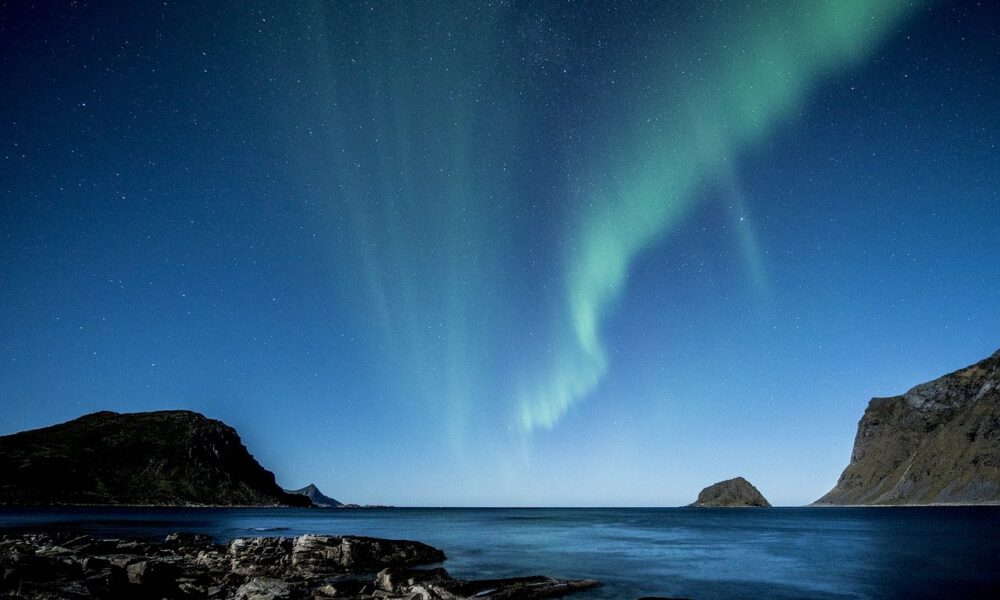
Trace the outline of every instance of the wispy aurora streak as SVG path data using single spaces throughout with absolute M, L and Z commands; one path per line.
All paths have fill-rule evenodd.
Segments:
M 699 200 L 698 186 L 714 173 L 732 169 L 731 163 L 742 152 L 765 139 L 776 125 L 792 117 L 812 88 L 835 70 L 858 62 L 904 17 L 919 4 L 894 0 L 846 2 L 799 2 L 773 3 L 729 16 L 724 22 L 708 18 L 704 24 L 713 29 L 693 31 L 694 39 L 672 37 L 649 54 L 684 58 L 662 66 L 632 88 L 631 114 L 625 115 L 618 129 L 632 134 L 611 139 L 605 160 L 589 165 L 588 172 L 597 174 L 576 198 L 581 211 L 567 250 L 565 337 L 543 379 L 520 398 L 519 422 L 525 431 L 553 427 L 574 403 L 594 391 L 609 365 L 600 334 L 601 321 L 623 290 L 631 263 L 646 248 L 663 237 Z M 750 257 L 751 269 L 759 270 L 759 257 Z
M 463 448 L 473 410 L 488 403 L 482 392 L 489 335 L 481 334 L 482 323 L 497 321 L 487 292 L 498 286 L 498 259 L 492 249 L 500 246 L 497 232 L 505 227 L 496 192 L 509 187 L 503 165 L 509 161 L 509 122 L 517 104 L 495 91 L 501 18 L 506 14 L 499 8 L 470 3 L 414 8 L 398 2 L 377 6 L 318 3 L 304 27 L 319 23 L 319 60 L 309 78 L 321 82 L 325 101 L 316 113 L 316 120 L 332 123 L 335 130 L 323 147 L 328 158 L 329 201 L 316 209 L 322 221 L 332 226 L 323 240 L 337 270 L 333 278 L 346 289 L 369 343 L 380 348 L 391 373 L 386 382 L 405 381 L 395 391 L 415 407 L 427 402 L 456 449 Z

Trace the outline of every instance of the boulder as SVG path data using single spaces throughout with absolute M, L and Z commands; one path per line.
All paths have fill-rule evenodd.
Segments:
M 291 598 L 292 594 L 292 588 L 290 584 L 284 581 L 277 579 L 262 577 L 254 577 L 245 584 L 239 587 L 235 595 L 236 600 L 281 600 Z
M 376 576 L 376 587 L 383 591 L 393 593 L 412 586 L 429 583 L 436 584 L 443 584 L 453 581 L 445 569 L 439 568 L 426 570 L 399 568 L 387 568 L 378 572 Z
M 283 537 L 275 538 L 265 537 L 261 538 L 237 538 L 231 541 L 227 548 L 231 571 L 235 574 L 250 576 L 258 575 L 275 577 L 287 572 L 291 565 L 291 553 L 293 545 L 293 539 Z
M 184 532 L 176 532 L 167 535 L 163 543 L 164 547 L 180 550 L 205 549 L 214 546 L 214 540 L 208 535 Z
M 300 570 L 310 572 L 331 572 L 349 570 L 376 570 L 389 566 L 401 566 L 433 563 L 445 560 L 444 552 L 420 542 L 348 536 L 332 536 L 304 535 L 296 538 L 291 553 L 291 565 Z

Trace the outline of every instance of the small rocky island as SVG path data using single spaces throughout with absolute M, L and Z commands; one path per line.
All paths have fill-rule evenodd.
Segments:
M 417 569 L 413 566 L 439 563 L 445 559 L 443 551 L 419 542 L 347 536 L 305 535 L 293 538 L 238 538 L 219 546 L 207 536 L 189 533 L 171 534 L 161 543 L 104 539 L 70 533 L 0 535 L 0 597 L 15 600 L 92 599 L 150 599 L 320 600 L 327 598 L 358 600 L 461 600 L 470 598 L 501 600 L 528 600 L 557 597 L 601 585 L 595 580 L 561 580 L 540 576 L 471 581 L 454 579 L 442 568 Z
M 902 395 L 884 398 L 872 398 L 859 423 L 850 462 L 831 491 L 813 505 L 982 504 L 1000 504 L 1000 349 L 991 356 L 970 366 L 914 387 Z
M 742 477 L 738 477 L 723 481 L 705 488 L 700 492 L 696 501 L 688 506 L 695 507 L 770 507 L 771 505 L 757 489 L 748 481 Z

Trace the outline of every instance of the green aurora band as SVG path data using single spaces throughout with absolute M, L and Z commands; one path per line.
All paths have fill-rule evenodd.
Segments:
M 344 319 L 393 373 L 381 393 L 405 396 L 416 420 L 428 404 L 442 429 L 426 435 L 447 435 L 457 455 L 482 457 L 483 446 L 526 441 L 526 434 L 554 427 L 577 402 L 594 392 L 610 366 L 600 326 L 626 288 L 629 269 L 642 252 L 668 236 L 714 184 L 728 197 L 735 217 L 731 231 L 755 290 L 765 291 L 765 268 L 751 222 L 752 203 L 740 193 L 737 161 L 783 123 L 791 123 L 812 90 L 847 67 L 859 63 L 918 6 L 902 0 L 766 2 L 681 18 L 663 15 L 630 31 L 603 31 L 619 48 L 607 54 L 552 6 L 459 3 L 414 9 L 402 3 L 388 3 L 375 10 L 349 4 L 312 3 L 312 12 L 294 29 L 314 31 L 313 43 L 294 59 L 275 54 L 267 70 L 298 72 L 318 90 L 304 109 L 276 115 L 274 136 L 289 139 L 289 154 L 324 155 L 327 167 L 301 176 L 330 200 L 312 207 L 333 283 L 344 290 Z M 575 139 L 541 139 L 536 131 L 561 132 L 579 128 Z M 492 439 L 467 440 L 470 431 L 492 431 Z M 599 71 L 613 76 L 614 82 L 590 78 Z M 541 147 L 555 156 L 538 165 Z M 565 68 L 563 79 L 549 79 L 552 70 Z M 316 124 L 324 134 L 309 137 Z
M 565 259 L 566 333 L 545 375 L 519 397 L 519 424 L 524 431 L 552 428 L 576 402 L 593 392 L 609 367 L 600 332 L 600 323 L 625 288 L 629 267 L 642 251 L 663 238 L 699 200 L 698 190 L 711 177 L 731 172 L 737 156 L 764 140 L 778 125 L 794 116 L 810 91 L 838 70 L 859 62 L 920 3 L 893 0 L 770 2 L 727 16 L 726 20 L 708 19 L 703 24 L 713 29 L 688 32 L 690 37 L 671 36 L 649 54 L 684 59 L 653 67 L 662 68 L 630 90 L 630 111 L 615 129 L 631 133 L 611 139 L 603 160 L 587 166 L 590 184 L 583 186 L 574 204 L 582 209 L 573 225 Z M 744 226 L 736 231 L 754 279 L 762 277 L 762 267 L 751 232 Z

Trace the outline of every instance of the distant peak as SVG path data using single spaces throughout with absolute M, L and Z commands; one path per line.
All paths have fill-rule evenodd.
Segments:
M 295 490 L 286 490 L 287 493 L 292 494 L 306 496 L 312 501 L 314 505 L 321 507 L 337 507 L 343 504 L 337 500 L 324 495 L 315 484 L 311 483 L 303 488 Z

